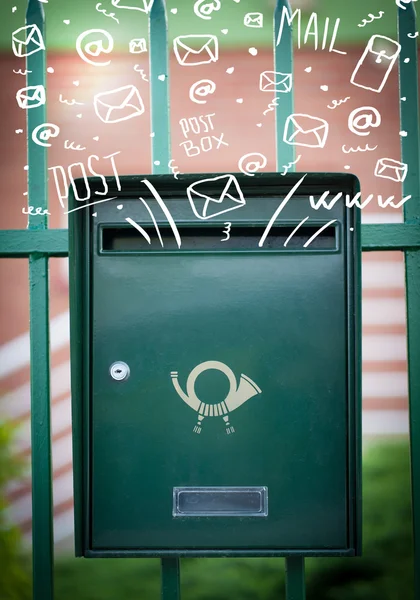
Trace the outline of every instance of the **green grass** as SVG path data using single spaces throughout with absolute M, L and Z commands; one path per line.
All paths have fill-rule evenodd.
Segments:
M 363 520 L 364 556 L 360 558 L 326 559 L 311 559 L 306 561 L 308 600 L 413 600 L 413 568 L 408 445 L 404 442 L 372 444 L 365 453 L 363 462 L 364 496 Z M 56 563 L 56 600 L 156 600 L 160 597 L 159 560 L 110 559 L 86 560 L 63 556 Z M 284 596 L 284 561 L 280 559 L 184 559 L 182 563 L 182 600 L 281 600 Z

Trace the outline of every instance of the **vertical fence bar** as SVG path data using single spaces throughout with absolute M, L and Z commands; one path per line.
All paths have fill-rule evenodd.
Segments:
M 398 37 L 402 48 L 399 59 L 400 98 L 406 97 L 405 101 L 400 101 L 401 130 L 408 134 L 401 137 L 402 161 L 408 165 L 408 173 L 403 185 L 403 195 L 413 197 L 404 204 L 404 223 L 417 224 L 419 228 L 419 241 L 420 239 L 420 190 L 419 167 L 420 156 L 419 145 L 419 125 L 418 60 L 417 39 L 413 37 L 416 32 L 416 16 L 413 3 L 398 9 Z M 415 578 L 414 598 L 420 598 L 420 570 L 418 566 L 420 559 L 420 284 L 420 250 L 405 251 L 408 353 L 409 403 L 411 474 Z M 408 58 L 408 63 L 403 61 Z
M 304 559 L 303 557 L 296 556 L 286 557 L 286 600 L 305 600 L 306 595 L 305 588 L 305 582 Z
M 164 0 L 155 0 L 152 7 L 149 20 L 150 75 L 151 100 L 150 104 L 151 108 L 152 146 L 152 173 L 168 173 L 168 165 L 171 153 L 170 144 L 169 88 L 168 37 L 167 14 Z M 160 161 L 156 166 L 155 161 Z
M 53 509 L 52 486 L 51 449 L 49 331 L 49 307 L 48 256 L 32 252 L 29 257 L 30 310 L 31 391 L 32 489 L 33 592 L 33 600 L 53 600 Z M 47 210 L 48 206 L 47 191 L 47 149 L 35 143 L 32 139 L 32 131 L 46 121 L 46 106 L 45 104 L 27 111 L 28 159 L 28 204 Z M 27 56 L 27 86 L 46 85 L 46 49 L 39 50 Z M 26 25 L 37 26 L 45 44 L 45 20 L 42 5 L 38 0 L 29 0 L 26 17 Z M 47 215 L 35 215 L 29 215 L 28 222 L 28 229 L 48 229 Z M 38 47 L 31 42 L 28 48 L 30 52 Z
M 164 0 L 155 0 L 152 7 L 149 20 L 150 75 L 151 98 L 150 102 L 151 108 L 152 146 L 152 172 L 156 174 L 168 173 L 171 154 L 170 133 L 169 84 L 168 33 L 166 6 Z M 180 568 L 179 559 L 175 558 L 161 559 L 161 594 L 162 600 L 180 600 Z M 154 164 L 157 160 L 161 164 Z
M 274 71 L 286 74 L 289 73 L 293 75 L 293 32 L 291 24 L 292 13 L 288 0 L 277 0 L 274 15 Z M 294 82 L 291 91 L 285 94 L 274 95 L 276 99 L 275 116 L 276 140 L 276 158 L 277 170 L 280 171 L 283 166 L 295 160 L 295 153 L 294 146 L 284 143 L 283 138 L 284 129 L 287 117 L 294 112 Z M 278 39 L 280 32 L 282 30 L 281 39 Z

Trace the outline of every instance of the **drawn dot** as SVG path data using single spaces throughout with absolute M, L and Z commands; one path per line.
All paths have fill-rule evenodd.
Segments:
M 344 169 L 349 170 L 351 167 L 349 165 L 345 165 L 344 168 Z
M 80 119 L 81 117 L 82 119 L 82 114 L 77 114 L 76 117 Z
M 97 215 L 96 211 L 95 213 L 92 213 L 93 218 L 94 217 L 98 216 Z
M 164 74 L 162 74 L 158 76 L 158 79 L 161 81 L 165 81 L 166 75 Z
M 152 138 L 155 137 L 155 133 L 153 132 L 151 133 L 150 134 L 151 139 Z
M 15 133 L 18 134 L 23 133 L 23 129 L 19 129 L 15 130 Z
M 406 63 L 410 62 L 410 58 L 405 58 L 404 61 L 404 63 Z
M 328 89 L 329 89 L 327 85 L 321 85 L 320 88 L 322 91 L 328 91 Z
M 228 29 L 222 29 L 221 32 L 222 33 L 225 35 L 228 33 Z
M 26 166 L 25 164 L 24 169 L 26 172 L 29 168 L 29 166 L 27 165 Z
M 177 14 L 178 10 L 177 8 L 172 8 L 170 12 L 173 14 Z
M 54 73 L 54 68 L 52 67 L 48 67 L 47 70 L 48 73 Z
M 12 6 L 12 13 L 16 12 L 17 8 L 15 5 L 13 8 Z
M 401 97 L 401 101 L 406 101 L 406 97 Z
M 234 67 L 229 67 L 226 71 L 226 73 L 231 74 L 234 72 Z
M 262 123 L 257 123 L 257 125 L 256 123 L 257 127 L 262 127 Z
M 94 137 L 93 138 L 94 141 L 99 141 L 99 136 L 96 136 Z
M 408 135 L 407 132 L 408 131 L 400 131 L 399 134 L 401 137 L 406 137 Z
M 310 66 L 304 69 L 306 71 L 304 72 L 310 73 L 312 71 L 312 67 Z
M 75 81 L 73 81 L 73 85 L 77 86 L 75 87 L 79 86 L 80 82 L 77 80 Z
M 158 165 L 157 166 L 161 164 L 159 160 L 155 160 L 157 161 L 154 161 L 154 165 Z
M 353 226 L 352 228 L 351 226 L 350 231 L 353 232 L 354 230 Z
M 63 19 L 63 23 L 67 25 L 71 24 L 70 23 L 70 20 L 66 20 L 68 19 L 64 20 Z
M 237 101 L 236 102 L 241 104 L 242 102 L 243 104 L 243 98 L 239 98 L 235 100 Z
M 123 208 L 123 204 L 119 204 L 118 206 L 117 204 L 117 209 L 120 210 Z
M 252 56 L 256 56 L 258 54 L 258 50 L 254 47 L 249 48 L 249 52 Z

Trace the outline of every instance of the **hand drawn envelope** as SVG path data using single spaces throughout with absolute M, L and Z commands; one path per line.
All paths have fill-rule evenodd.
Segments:
M 382 178 L 389 179 L 396 182 L 403 182 L 407 176 L 408 170 L 408 165 L 399 161 L 388 158 L 382 158 L 377 161 L 374 174 L 378 177 Z
M 203 220 L 212 218 L 224 213 L 243 207 L 246 203 L 241 189 L 237 180 L 233 175 L 228 174 L 207 179 L 200 180 L 190 185 L 187 189 L 187 193 L 193 212 L 198 218 Z M 211 188 L 211 192 L 206 193 L 204 190 Z
M 132 85 L 128 85 L 117 89 L 97 94 L 94 97 L 94 107 L 96 115 L 105 123 L 115 123 L 127 120 L 140 115 L 144 113 L 144 104 L 138 89 Z
M 296 114 L 289 115 L 286 121 L 284 131 L 283 140 L 286 144 L 317 148 L 324 148 L 327 139 L 329 127 L 328 122 L 323 119 L 304 114 Z
M 146 14 L 150 12 L 154 0 L 112 0 L 112 5 L 117 8 L 124 9 L 133 10 L 137 10 L 146 13 Z
M 290 73 L 285 74 L 280 72 L 269 71 L 265 71 L 260 74 L 260 90 L 264 92 L 287 93 L 291 91 L 292 87 L 292 74 Z
M 129 45 L 129 52 L 135 54 L 137 54 L 147 52 L 146 40 L 143 38 L 139 39 L 134 39 L 130 40 Z
M 13 32 L 12 37 L 12 45 L 13 53 L 18 57 L 25 57 L 45 49 L 45 46 L 42 35 L 39 29 L 36 25 L 27 25 L 29 26 L 22 27 Z M 33 48 L 30 51 L 29 48 Z
M 173 45 L 175 55 L 180 65 L 185 66 L 192 66 L 214 62 L 218 61 L 218 39 L 215 35 L 190 35 L 180 36 L 174 39 Z M 191 46 L 198 46 L 195 48 Z
M 25 109 L 29 109 L 38 107 L 46 103 L 46 96 L 45 89 L 43 85 L 38 85 L 36 86 L 31 86 L 23 88 L 18 91 L 16 95 L 16 99 L 18 104 L 20 108 Z
M 255 28 L 262 28 L 263 26 L 263 14 L 261 13 L 247 13 L 244 18 L 244 25 L 248 27 Z

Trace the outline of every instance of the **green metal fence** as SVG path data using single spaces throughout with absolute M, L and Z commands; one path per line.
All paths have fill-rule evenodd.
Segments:
M 32 494 L 33 520 L 33 600 L 53 600 L 53 517 L 51 449 L 50 395 L 49 300 L 49 257 L 65 257 L 68 253 L 67 230 L 48 230 L 48 215 L 28 215 L 28 230 L 0 230 L 0 257 L 29 258 L 31 375 Z M 416 18 L 413 3 L 407 3 L 398 8 L 398 38 L 402 48 L 399 58 L 400 95 L 407 98 L 400 105 L 401 129 L 408 132 L 408 136 L 401 138 L 402 159 L 408 166 L 408 175 L 403 185 L 403 195 L 413 197 L 404 204 L 404 224 L 362 225 L 362 246 L 364 251 L 380 251 L 399 250 L 405 253 L 408 343 L 409 400 L 413 522 L 415 562 L 415 597 L 420 598 L 420 305 L 420 200 L 417 42 L 412 34 L 416 31 Z M 165 0 L 155 0 L 150 15 L 150 72 L 152 129 L 155 133 L 152 143 L 152 164 L 155 173 L 165 173 L 170 159 L 168 44 Z M 28 205 L 48 209 L 47 176 L 47 150 L 33 142 L 30 134 L 38 126 L 46 122 L 46 105 L 28 110 Z M 286 557 L 286 595 L 288 600 L 303 600 L 305 596 L 304 557 Z M 288 102 L 276 108 L 276 132 L 277 168 L 294 159 L 293 147 L 282 143 L 283 126 L 287 115 L 293 112 L 293 98 L 290 93 Z M 162 558 L 162 599 L 167 600 L 180 599 L 179 560 Z M 274 52 L 275 71 L 292 72 L 293 51 L 291 28 L 287 28 Z M 27 85 L 46 85 L 46 51 L 39 51 L 27 57 Z M 36 24 L 45 38 L 45 22 L 42 4 L 37 0 L 28 0 L 27 25 Z M 291 12 L 287 0 L 277 0 L 273 24 L 276 31 L 284 5 Z M 157 77 L 163 73 L 168 74 L 163 83 Z M 158 155 L 160 163 L 157 167 L 153 163 Z

